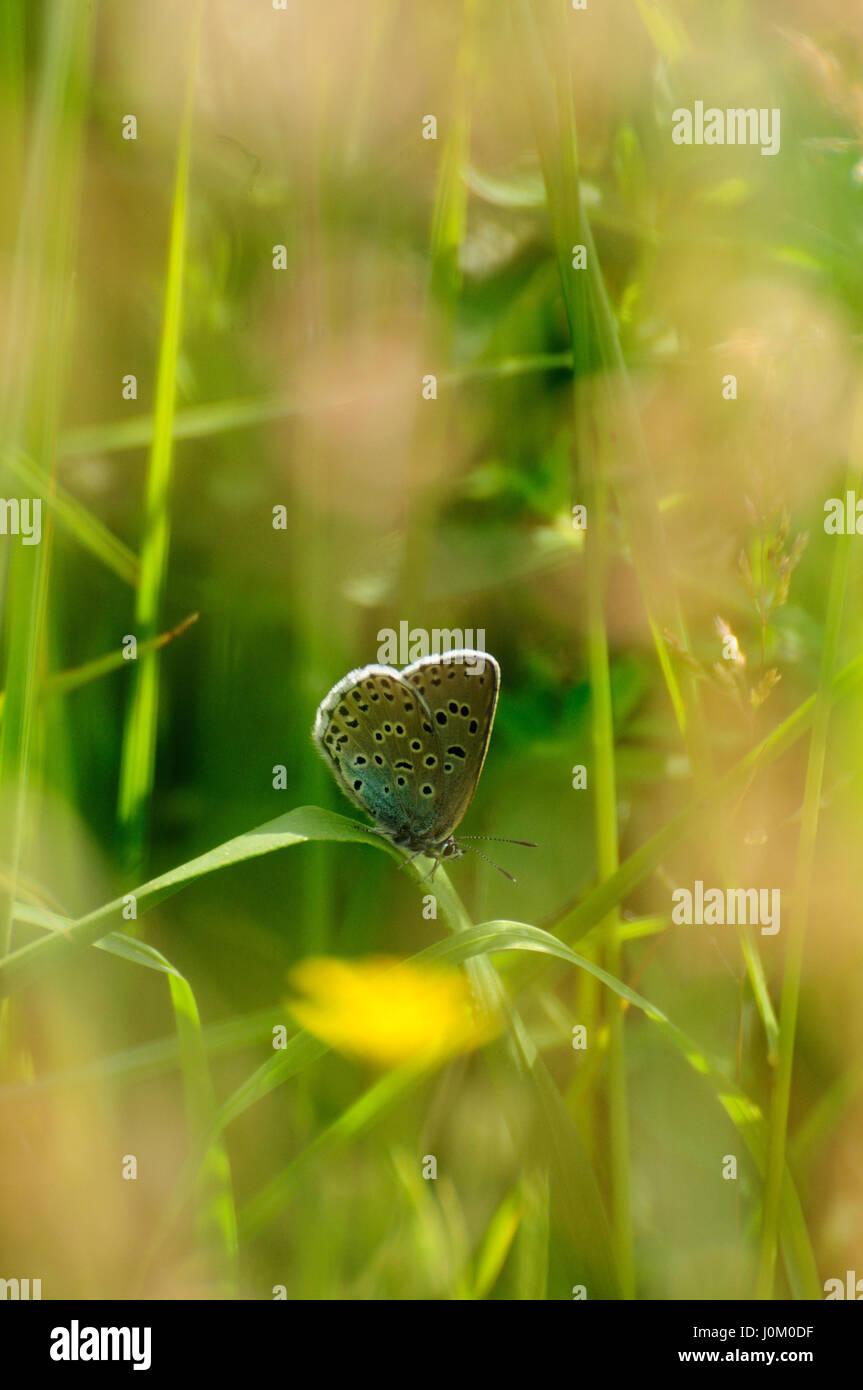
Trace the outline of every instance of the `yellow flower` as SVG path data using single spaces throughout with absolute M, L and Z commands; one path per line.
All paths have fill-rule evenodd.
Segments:
M 380 957 L 357 962 L 331 958 L 312 958 L 300 964 L 291 974 L 291 982 L 307 998 L 289 1001 L 290 1010 L 301 1026 L 336 1048 L 385 1068 L 413 1062 L 435 1062 L 479 1046 L 499 1031 L 497 1022 L 477 1021 L 472 1012 L 469 984 L 462 973 L 436 965 L 401 963 L 394 958 Z

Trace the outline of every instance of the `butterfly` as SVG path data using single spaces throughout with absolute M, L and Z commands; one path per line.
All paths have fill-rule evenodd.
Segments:
M 500 666 L 489 653 L 461 649 L 424 657 L 400 671 L 385 665 L 371 665 L 351 671 L 332 688 L 319 707 L 311 736 L 345 794 L 375 821 L 371 830 L 384 836 L 413 859 L 424 854 L 434 860 L 432 875 L 441 860 L 459 858 L 465 851 L 453 835 L 472 801 L 488 749 L 500 686 Z

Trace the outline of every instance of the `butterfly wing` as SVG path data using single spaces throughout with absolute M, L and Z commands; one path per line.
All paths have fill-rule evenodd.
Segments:
M 345 793 L 360 808 L 370 814 L 378 827 L 392 837 L 403 841 L 412 836 L 424 839 L 436 816 L 439 758 L 436 725 L 419 692 L 392 667 L 372 665 L 352 671 L 328 693 L 318 710 L 313 731 L 314 740 Z
M 459 824 L 472 800 L 483 766 L 492 730 L 500 683 L 500 668 L 495 659 L 486 653 L 469 650 L 457 650 L 445 654 L 425 657 L 402 671 L 400 679 L 415 690 L 427 706 L 436 736 L 440 791 L 435 800 L 435 816 L 427 831 L 431 840 L 438 843 L 448 838 Z

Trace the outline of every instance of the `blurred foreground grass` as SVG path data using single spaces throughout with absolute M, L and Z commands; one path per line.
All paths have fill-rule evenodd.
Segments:
M 41 543 L 0 535 L 3 700 L 0 712 L 1 1277 L 42 1277 L 44 1297 L 543 1298 L 821 1297 L 824 1281 L 855 1267 L 863 1222 L 860 1176 L 860 911 L 855 876 L 860 817 L 860 569 L 854 539 L 824 532 L 825 500 L 861 493 L 859 368 L 863 297 L 859 235 L 863 33 L 853 6 L 610 3 L 576 12 L 562 0 L 257 7 L 235 1 L 90 7 L 6 0 L 0 35 L 0 301 L 4 338 L 0 408 L 3 497 L 43 500 Z M 378 840 L 355 828 L 308 739 L 316 704 L 346 670 L 375 659 L 383 628 L 479 630 L 504 671 L 495 735 L 466 830 L 540 842 L 514 887 L 467 860 L 418 888 Z M 496 1022 L 483 1046 L 375 1065 L 297 1030 L 286 1003 L 290 968 L 334 956 L 321 978 L 362 980 L 380 955 L 466 974 L 475 1011 Z M 670 893 L 695 882 L 782 889 L 781 932 L 673 925 Z M 782 110 L 782 151 L 673 145 L 670 113 L 695 102 Z M 349 1007 L 322 1037 L 345 1039 L 360 1026 Z

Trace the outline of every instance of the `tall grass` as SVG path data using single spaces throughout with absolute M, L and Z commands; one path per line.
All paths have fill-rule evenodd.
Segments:
M 192 16 L 186 89 L 179 135 L 171 211 L 169 245 L 157 373 L 152 445 L 148 465 L 139 579 L 136 591 L 134 621 L 136 640 L 148 644 L 158 634 L 169 554 L 171 494 L 174 456 L 173 430 L 178 358 L 181 343 L 183 283 L 185 267 L 191 151 L 198 49 L 206 0 L 198 0 Z M 157 651 L 148 646 L 136 661 L 123 742 L 118 798 L 118 815 L 121 851 L 128 870 L 138 871 L 144 859 L 149 808 L 154 776 L 159 695 L 159 659 Z
M 69 274 L 77 223 L 76 179 L 87 75 L 92 14 L 61 7 L 53 9 L 45 37 L 45 48 L 24 180 L 4 350 L 2 413 L 4 422 L 3 475 L 14 491 L 13 458 L 21 447 L 43 460 L 49 480 L 53 474 L 58 409 L 63 383 L 63 351 L 66 346 Z M 36 692 L 45 631 L 51 528 L 49 513 L 42 545 L 5 550 L 3 597 L 5 673 L 4 719 L 0 736 L 0 787 L 4 795 L 5 853 L 12 888 L 0 888 L 0 955 L 6 955 L 11 945 L 15 885 L 27 823 L 28 790 Z M 6 19 L 11 56 L 21 60 L 22 12 L 12 5 Z M 12 73 L 13 88 L 22 86 L 21 68 Z
M 818 685 L 815 699 L 793 890 L 791 921 L 783 975 L 778 1038 L 778 1058 L 771 1105 L 768 1156 L 758 1276 L 758 1296 L 765 1300 L 773 1296 L 778 1241 L 779 1209 L 786 1162 L 787 1134 L 807 924 L 812 900 L 815 859 L 833 695 L 833 685 L 838 658 L 851 552 L 851 537 L 838 536 L 830 580 Z M 851 443 L 851 461 L 845 481 L 845 492 L 859 493 L 863 479 L 861 464 L 861 404 L 858 398 L 856 428 Z
M 42 498 L 47 514 L 42 546 L 4 545 L 0 779 L 4 833 L 0 859 L 0 1103 L 24 1128 L 60 1108 L 108 1097 L 117 1133 L 139 1113 L 161 1184 L 130 1244 L 124 1294 L 195 1285 L 211 1297 L 258 1296 L 285 1282 L 297 1296 L 379 1297 L 381 1289 L 465 1300 L 566 1298 L 582 1282 L 591 1298 L 637 1298 L 656 1282 L 643 1083 L 689 1086 L 714 1135 L 741 1157 L 737 1228 L 729 1238 L 740 1293 L 818 1298 L 829 1241 L 809 1222 L 814 1165 L 863 1085 L 857 1065 L 829 1078 L 821 1101 L 793 1125 L 807 931 L 816 901 L 830 723 L 840 702 L 859 708 L 863 656 L 839 665 L 851 584 L 851 538 L 836 538 L 823 622 L 815 573 L 784 636 L 788 672 L 802 682 L 820 640 L 817 689 L 744 740 L 711 724 L 690 574 L 672 545 L 632 368 L 638 352 L 661 380 L 662 353 L 621 330 L 671 236 L 659 218 L 633 211 L 637 167 L 668 173 L 629 111 L 608 115 L 621 200 L 607 196 L 602 139 L 575 120 L 585 82 L 568 5 L 512 0 L 504 46 L 496 8 L 466 0 L 446 18 L 439 144 L 418 148 L 419 93 L 392 111 L 377 101 L 419 20 L 392 0 L 377 3 L 343 88 L 314 64 L 339 60 L 339 39 L 309 10 L 299 31 L 266 14 L 271 52 L 291 67 L 284 91 L 287 135 L 269 155 L 263 130 L 247 203 L 221 187 L 213 128 L 194 136 L 199 46 L 208 39 L 204 0 L 182 22 L 184 87 L 169 209 L 154 403 L 132 418 L 85 423 L 65 394 L 80 323 L 73 288 L 80 220 L 106 215 L 82 203 L 85 134 L 105 159 L 91 68 L 96 10 L 46 2 L 42 28 L 13 0 L 0 17 L 9 185 L 21 206 L 3 347 L 4 486 Z M 550 841 L 566 826 L 566 869 L 545 858 L 502 908 L 480 876 L 425 878 L 426 862 L 395 875 L 396 850 L 323 804 L 335 795 L 306 737 L 316 701 L 343 670 L 368 660 L 382 613 L 419 620 L 484 603 L 510 651 L 492 755 L 478 795 L 543 816 Z M 468 974 L 475 1010 L 503 1021 L 481 1056 L 439 1068 L 411 1063 L 371 1076 L 301 1030 L 276 1045 L 286 964 L 325 951 L 348 957 L 394 950 L 418 966 L 433 962 Z M 775 954 L 741 930 L 734 1027 L 692 997 L 728 1002 L 707 971 L 683 978 L 659 878 L 699 839 L 728 884 L 740 870 L 734 813 L 773 774 L 793 785 L 804 739 L 809 740 L 778 1021 Z M 340 469 L 370 395 L 334 369 L 319 395 L 294 386 L 308 352 L 338 363 L 370 282 L 383 294 L 385 274 L 351 277 L 369 244 L 413 268 L 416 312 L 404 339 L 439 384 L 435 403 L 412 399 L 403 508 L 391 534 L 330 504 L 355 476 Z M 491 51 L 519 72 L 530 116 L 515 127 L 537 167 L 498 177 L 479 168 L 507 137 L 482 120 L 496 77 Z M 505 211 L 517 250 L 501 269 L 470 270 L 480 206 Z M 408 147 L 427 174 L 424 194 L 395 197 L 384 156 L 390 119 L 410 125 Z M 665 8 L 635 6 L 672 83 L 689 38 Z M 632 581 L 647 649 L 628 653 L 616 633 L 609 582 L 623 569 Z M 176 497 L 227 518 L 239 560 L 215 558 Z M 576 796 L 541 778 L 573 754 L 588 763 L 591 811 L 580 820 Z M 278 354 L 258 330 L 268 314 L 286 333 L 288 384 L 245 380 Z M 181 770 L 167 759 L 157 866 L 147 867 L 161 735 Z M 291 274 L 273 281 L 260 249 L 283 237 L 291 245 Z M 288 499 L 291 523 L 280 551 L 269 551 L 269 506 Z M 199 404 L 180 403 L 184 350 L 201 362 Z M 136 662 L 110 644 L 133 595 Z M 273 816 L 272 764 L 289 767 L 289 810 Z M 369 585 L 356 557 L 387 550 L 386 584 Z M 45 1019 L 61 1006 L 69 1057 L 44 1043 Z M 493 530 L 514 542 L 500 562 L 472 565 Z M 617 694 L 632 667 L 648 693 L 629 714 Z M 415 1148 L 443 1153 L 438 1185 L 418 1176 Z M 398 413 L 403 386 L 381 378 L 372 406 Z M 142 506 L 128 503 L 136 449 L 146 452 Z M 455 452 L 460 466 L 427 486 L 423 468 Z M 277 690 L 233 725 L 244 690 Z M 589 1025 L 585 1061 L 568 1047 L 573 1020 Z M 468 536 L 466 565 L 449 548 L 454 514 Z M 568 527 L 571 504 L 589 512 L 583 546 Z M 99 613 L 89 650 L 79 651 L 85 605 Z M 858 416 L 846 488 L 860 491 Z M 207 55 L 207 97 L 221 90 L 217 56 Z M 620 266 L 631 255 L 639 277 L 620 293 Z M 114 854 L 107 843 L 118 772 Z M 199 212 L 206 252 L 188 234 Z M 573 267 L 573 246 L 587 248 L 586 270 Z

